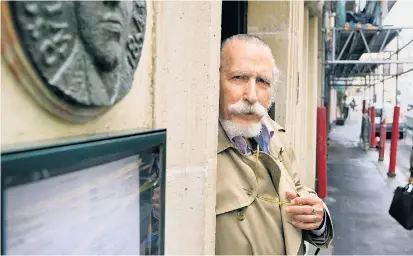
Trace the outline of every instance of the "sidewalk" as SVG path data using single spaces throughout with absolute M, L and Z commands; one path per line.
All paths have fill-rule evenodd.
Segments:
M 407 231 L 394 220 L 388 213 L 395 186 L 403 186 L 407 184 L 407 178 L 404 171 L 396 170 L 397 176 L 393 180 L 387 177 L 387 163 L 377 162 L 378 154 L 376 150 L 364 151 L 359 145 L 360 123 L 361 117 L 356 112 L 351 112 L 349 118 L 344 126 L 335 126 L 330 134 L 328 153 L 328 196 L 325 201 L 329 208 L 334 223 L 335 237 L 331 250 L 321 251 L 319 255 L 350 255 L 359 254 L 400 255 L 413 255 L 413 231 Z

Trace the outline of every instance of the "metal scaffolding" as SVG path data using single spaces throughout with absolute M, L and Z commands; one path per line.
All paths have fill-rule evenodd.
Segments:
M 346 106 L 346 87 L 355 86 L 359 87 L 358 92 L 363 91 L 362 116 L 362 123 L 360 136 L 362 148 L 376 148 L 376 128 L 377 124 L 376 117 L 376 108 L 379 112 L 380 126 L 379 162 L 383 160 L 387 129 L 386 119 L 383 114 L 385 105 L 385 87 L 384 82 L 395 77 L 395 103 L 392 124 L 392 137 L 390 155 L 390 160 L 388 176 L 394 178 L 396 161 L 397 143 L 400 132 L 399 128 L 400 106 L 398 84 L 400 76 L 413 71 L 413 57 L 407 54 L 408 59 L 400 52 L 413 43 L 413 27 L 384 26 L 383 21 L 396 1 L 385 0 L 380 2 L 367 1 L 366 6 L 361 12 L 357 10 L 355 1 L 331 1 L 330 6 L 326 6 L 324 19 L 325 23 L 323 34 L 323 54 L 324 58 L 323 83 L 324 105 L 327 111 L 327 124 L 330 125 L 331 88 L 335 88 L 337 92 L 337 105 L 340 111 L 335 124 L 344 125 L 349 110 Z M 376 105 L 377 100 L 376 85 L 382 85 L 382 107 Z M 400 46 L 402 31 L 404 36 L 408 35 L 409 39 Z
M 327 43 L 327 50 L 325 64 L 326 84 L 330 86 L 353 86 L 370 87 L 395 77 L 405 74 L 413 70 L 413 67 L 406 70 L 399 68 L 404 64 L 413 64 L 413 59 L 399 59 L 399 53 L 413 42 L 413 38 L 403 45 L 400 45 L 399 35 L 403 31 L 409 30 L 413 32 L 413 27 L 402 27 L 388 26 L 374 27 L 370 25 L 359 25 L 351 27 L 347 25 L 343 28 L 332 27 L 331 41 Z M 397 46 L 394 51 L 390 51 L 386 48 L 393 40 L 397 40 Z M 393 65 L 396 65 L 396 72 L 390 72 Z

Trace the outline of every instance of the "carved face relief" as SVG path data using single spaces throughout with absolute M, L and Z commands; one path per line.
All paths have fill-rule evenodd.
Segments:
M 86 2 L 79 1 L 75 2 L 78 26 L 80 36 L 84 42 L 93 58 L 97 67 L 101 69 L 110 71 L 118 66 L 121 58 L 123 47 L 125 44 L 127 37 L 127 23 L 131 18 L 132 5 L 133 3 L 129 1 L 88 1 Z M 101 10 L 98 12 L 95 10 Z
M 23 51 L 23 55 L 42 83 L 33 83 L 29 89 L 35 99 L 53 113 L 70 120 L 80 119 L 84 121 L 97 116 L 119 101 L 127 94 L 131 87 L 134 73 L 139 62 L 144 40 L 147 13 L 145 0 L 129 1 L 24 1 L 8 2 L 9 14 L 9 20 L 13 25 L 13 31 L 20 42 L 21 48 L 15 52 Z M 51 101 L 47 104 L 43 104 L 45 100 Z M 38 93 L 47 94 L 42 96 Z

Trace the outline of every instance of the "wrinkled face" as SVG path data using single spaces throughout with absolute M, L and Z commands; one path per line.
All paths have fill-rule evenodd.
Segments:
M 75 3 L 79 29 L 81 38 L 83 39 L 86 49 L 94 59 L 96 65 L 101 69 L 107 71 L 111 71 L 119 64 L 122 53 L 122 46 L 124 45 L 127 38 L 126 28 L 130 20 L 133 7 L 133 1 L 76 1 Z
M 239 40 L 234 40 L 225 46 L 223 50 L 223 55 L 220 72 L 220 118 L 224 120 L 230 120 L 232 123 L 244 126 L 257 124 L 266 114 L 271 103 L 272 81 L 272 71 L 274 67 L 274 61 L 270 50 L 263 46 L 252 43 Z

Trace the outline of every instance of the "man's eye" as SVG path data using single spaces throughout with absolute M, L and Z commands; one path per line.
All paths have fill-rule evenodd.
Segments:
M 269 85 L 271 84 L 267 81 L 261 78 L 258 78 L 257 81 L 257 83 L 261 83 L 264 84 Z
M 233 79 L 241 79 L 244 77 L 240 75 L 235 75 L 237 76 L 233 76 Z

